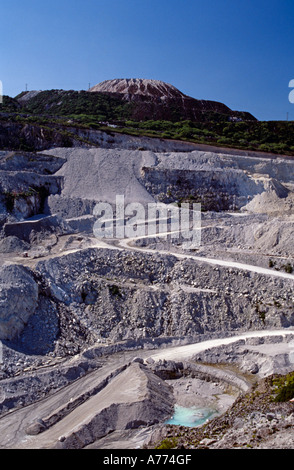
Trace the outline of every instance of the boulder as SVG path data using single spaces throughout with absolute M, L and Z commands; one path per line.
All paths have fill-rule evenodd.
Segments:
M 31 314 L 33 314 L 37 306 L 38 300 L 38 286 L 29 270 L 23 266 L 15 265 L 6 265 L 0 268 L 0 340 L 11 340 L 21 333 Z
M 34 422 L 30 424 L 26 430 L 26 434 L 31 435 L 36 435 L 46 430 L 46 425 L 42 419 L 39 419 Z

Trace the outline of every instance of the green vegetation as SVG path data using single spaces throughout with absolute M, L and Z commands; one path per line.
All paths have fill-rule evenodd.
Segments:
M 20 110 L 21 109 L 21 105 L 19 104 L 17 100 L 5 95 L 4 94 L 2 104 L 0 104 L 0 111 L 3 112 L 7 113 L 16 112 Z
M 276 121 L 261 122 L 257 121 L 229 122 L 218 121 L 202 122 L 182 121 L 178 122 L 162 121 L 149 121 L 142 122 L 126 121 L 124 126 L 130 128 L 137 129 L 139 133 L 143 131 L 154 132 L 164 138 L 184 140 L 201 143 L 231 147 L 268 152 L 294 155 L 294 122 Z
M 118 98 L 104 94 L 99 93 L 89 93 L 85 91 L 46 90 L 39 93 L 34 98 L 27 102 L 23 108 L 23 112 L 35 115 L 54 116 L 67 116 L 78 117 L 78 121 L 86 120 L 88 125 L 92 117 L 95 121 L 115 120 L 127 119 L 131 114 L 131 106 L 129 102 L 124 102 Z
M 116 285 L 113 285 L 109 286 L 109 291 L 111 295 L 115 296 L 122 297 L 121 291 L 120 290 L 118 286 Z
M 170 438 L 168 438 L 164 439 L 158 447 L 155 448 L 158 449 L 165 449 L 163 450 L 171 449 L 175 448 L 177 445 L 177 439 L 174 437 Z
M 276 261 L 269 259 L 269 261 L 268 263 L 270 268 L 275 268 L 275 270 L 280 271 L 282 269 L 287 273 L 292 273 L 294 269 L 290 262 L 283 264 L 279 267 L 276 266 Z
M 275 394 L 273 398 L 273 401 L 278 402 L 284 402 L 294 398 L 294 372 L 292 372 L 284 376 L 279 377 L 274 379 L 273 385 L 275 389 Z
M 286 263 L 288 264 L 282 266 L 284 269 L 286 273 L 290 273 L 290 275 L 293 271 L 293 268 L 291 264 L 290 263 Z
M 266 312 L 266 311 L 262 309 L 262 301 L 257 301 L 255 304 L 255 311 L 258 315 L 263 324 L 265 324 Z
M 11 212 L 13 210 L 14 206 L 15 200 L 22 198 L 27 198 L 36 194 L 38 194 L 36 190 L 32 188 L 28 188 L 27 190 L 17 191 L 15 190 L 10 192 L 6 192 L 4 193 L 5 203 L 7 210 Z
M 22 106 L 17 100 L 23 93 L 14 99 L 4 95 L 3 103 L 0 107 L 0 120 L 42 126 L 49 132 L 49 129 L 61 132 L 71 140 L 73 135 L 66 135 L 72 128 L 95 129 L 138 136 L 157 137 L 167 139 L 173 139 L 222 147 L 268 152 L 277 154 L 294 155 L 294 121 L 259 121 L 253 120 L 231 121 L 228 115 L 204 110 L 200 116 L 201 121 L 185 120 L 175 102 L 168 109 L 171 120 L 155 120 L 145 119 L 139 120 L 135 118 L 137 103 L 122 100 L 119 96 L 81 91 L 48 90 L 39 93 Z M 244 119 L 250 119 L 250 115 L 244 114 Z M 110 124 L 117 127 L 109 127 Z M 150 109 L 146 115 L 150 114 Z

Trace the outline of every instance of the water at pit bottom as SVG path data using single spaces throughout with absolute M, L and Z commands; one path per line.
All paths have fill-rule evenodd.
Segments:
M 180 425 L 188 427 L 194 427 L 199 426 L 203 424 L 208 420 L 218 415 L 217 411 L 213 409 L 209 408 L 185 407 L 176 404 L 174 408 L 174 413 L 172 417 L 165 423 L 167 424 Z

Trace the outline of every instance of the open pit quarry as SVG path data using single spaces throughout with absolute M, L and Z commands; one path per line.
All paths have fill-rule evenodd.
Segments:
M 195 440 L 194 447 L 228 448 L 239 447 L 293 448 L 294 404 L 289 401 L 280 408 L 243 411 L 243 418 L 231 411 L 236 404 L 273 374 L 284 374 L 294 371 L 294 157 L 219 149 L 178 142 L 141 139 L 119 135 L 110 143 L 100 141 L 99 147 L 50 148 L 39 153 L 0 151 L 0 216 L 1 228 L 0 251 L 0 330 L 1 350 L 0 389 L 0 448 L 127 449 L 152 448 L 178 428 L 165 423 L 174 413 L 175 405 L 214 409 L 214 415 L 209 424 L 229 413 L 231 426 L 209 439 L 203 435 Z M 117 196 L 123 197 L 125 205 L 147 209 L 150 204 L 179 207 L 183 204 L 201 204 L 198 244 L 186 248 L 184 236 L 172 237 L 170 231 L 153 234 L 140 231 L 140 235 L 97 237 L 98 207 L 108 207 L 117 215 Z M 258 430 L 260 438 L 248 437 L 249 429 Z M 130 221 L 131 212 L 126 212 L 126 222 Z

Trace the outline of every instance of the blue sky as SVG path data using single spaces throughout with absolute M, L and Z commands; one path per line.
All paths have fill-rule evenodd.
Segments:
M 47 2 L 38 0 L 1 0 L 1 40 L 0 52 L 1 66 L 0 79 L 3 83 L 3 93 L 14 97 L 28 86 L 28 90 L 37 89 L 85 89 L 107 79 L 118 78 L 149 78 L 167 81 L 194 98 L 221 101 L 233 109 L 249 111 L 261 120 L 284 120 L 289 112 L 289 119 L 294 119 L 294 105 L 288 101 L 290 79 L 294 79 L 294 0 L 93 0 L 51 0 Z

